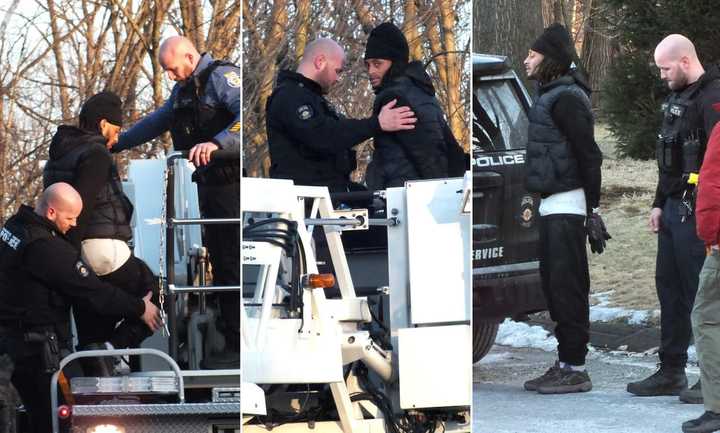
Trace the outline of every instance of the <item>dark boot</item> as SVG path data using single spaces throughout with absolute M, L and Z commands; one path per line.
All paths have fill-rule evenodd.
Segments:
M 679 400 L 685 403 L 692 404 L 703 404 L 703 399 L 701 387 L 701 382 L 699 378 L 697 383 L 690 388 L 682 391 L 679 395 Z
M 555 378 L 559 373 L 559 361 L 556 361 L 544 374 L 536 378 L 529 380 L 524 383 L 524 389 L 530 391 L 537 391 L 539 385 L 548 380 Z
M 628 392 L 638 396 L 657 396 L 670 395 L 677 396 L 681 392 L 687 388 L 687 378 L 684 367 L 670 366 L 664 364 L 660 364 L 660 368 L 652 375 L 643 380 L 629 383 L 626 388 Z
M 568 366 L 564 368 L 558 368 L 556 375 L 545 381 L 540 384 L 537 389 L 538 393 L 543 394 L 559 394 L 583 392 L 589 392 L 592 388 L 592 383 L 587 372 L 574 370 Z
M 720 430 L 720 414 L 708 411 L 706 411 L 703 415 L 696 419 L 685 422 L 682 425 L 682 433 L 711 433 Z

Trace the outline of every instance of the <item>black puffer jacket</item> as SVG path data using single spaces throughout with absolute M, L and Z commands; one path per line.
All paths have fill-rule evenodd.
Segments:
M 44 170 L 44 187 L 60 181 L 69 183 L 80 193 L 83 203 L 83 208 L 75 228 L 68 232 L 69 238 L 77 247 L 83 239 L 97 238 L 108 238 L 128 241 L 132 236 L 130 222 L 133 210 L 131 203 L 122 190 L 122 185 L 115 165 L 105 145 L 106 141 L 104 137 L 72 126 L 61 125 L 58 129 L 50 145 L 49 158 Z
M 383 131 L 375 135 L 374 140 L 375 151 L 373 155 L 372 171 L 376 180 L 375 185 L 368 185 L 374 189 L 383 189 L 388 187 L 401 186 L 408 180 L 444 178 L 448 176 L 448 163 L 447 154 L 449 134 L 443 111 L 435 95 L 435 90 L 429 77 L 420 62 L 411 62 L 402 72 L 391 74 L 377 91 L 374 106 L 374 114 L 378 115 L 383 105 L 397 98 L 397 106 L 409 106 L 414 112 L 417 118 L 417 122 L 412 130 L 388 133 Z

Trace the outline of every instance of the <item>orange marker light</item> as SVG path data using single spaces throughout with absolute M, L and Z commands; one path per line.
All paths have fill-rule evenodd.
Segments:
M 329 288 L 335 286 L 335 280 L 334 275 L 329 273 L 323 274 L 309 274 L 307 277 L 307 282 L 306 286 L 313 288 Z

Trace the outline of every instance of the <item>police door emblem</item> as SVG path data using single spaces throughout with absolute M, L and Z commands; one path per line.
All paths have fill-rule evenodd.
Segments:
M 89 271 L 85 265 L 82 261 L 78 260 L 75 266 L 75 267 L 77 271 L 82 277 L 86 277 L 89 275 Z
M 241 79 L 239 75 L 234 71 L 231 71 L 226 73 L 225 72 L 224 76 L 228 85 L 229 86 L 233 88 L 239 88 L 241 85 Z
M 313 111 L 311 107 L 308 105 L 302 105 L 297 109 L 297 113 L 298 117 L 302 120 L 306 120 L 310 119 L 313 115 Z
M 534 211 L 533 213 L 534 201 L 531 196 L 524 196 L 521 201 L 520 215 L 519 222 L 522 227 L 527 228 L 531 227 L 533 223 Z

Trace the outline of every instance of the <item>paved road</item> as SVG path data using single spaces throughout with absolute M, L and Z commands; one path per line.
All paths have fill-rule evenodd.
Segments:
M 537 349 L 504 347 L 496 345 L 486 357 L 474 366 L 473 403 L 473 433 L 679 433 L 682 422 L 699 416 L 704 410 L 702 405 L 690 405 L 679 402 L 676 397 L 635 397 L 625 391 L 626 383 L 642 378 L 654 372 L 657 357 L 619 352 L 605 352 L 595 351 L 590 354 L 587 366 L 594 386 L 592 392 L 581 394 L 545 395 L 524 391 L 522 385 L 524 381 L 543 373 L 555 360 L 555 353 Z M 699 373 L 697 367 L 688 367 L 687 371 L 691 384 L 695 383 Z

